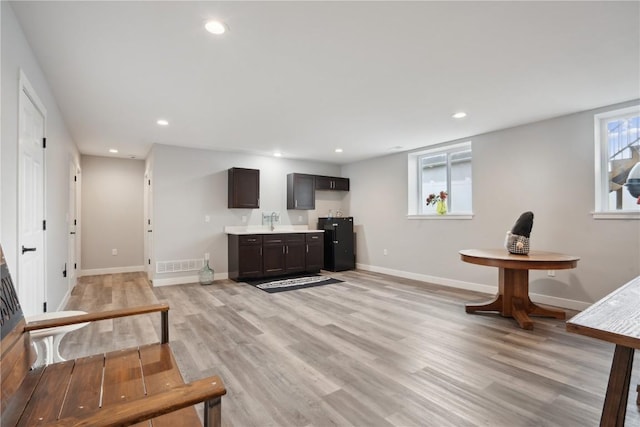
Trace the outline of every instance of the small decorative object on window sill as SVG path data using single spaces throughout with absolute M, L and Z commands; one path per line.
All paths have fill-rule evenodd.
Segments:
M 441 191 L 437 195 L 432 193 L 427 197 L 426 202 L 427 206 L 436 204 L 436 211 L 439 215 L 443 215 L 447 213 L 447 206 L 446 202 L 447 196 L 447 192 Z
M 512 230 L 507 232 L 505 239 L 505 248 L 511 253 L 525 255 L 529 253 L 530 247 L 529 240 L 531 231 L 533 224 L 533 220 L 534 216 L 532 212 L 528 211 L 520 215 L 520 216 L 513 227 Z
M 206 258 L 205 259 L 205 263 L 204 267 L 200 270 L 199 271 L 199 281 L 201 285 L 211 285 L 213 282 L 214 275 L 214 271 L 209 267 L 209 261 L 208 257 Z

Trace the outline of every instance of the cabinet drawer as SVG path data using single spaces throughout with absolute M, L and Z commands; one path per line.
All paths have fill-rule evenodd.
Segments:
M 263 241 L 262 236 L 260 235 L 242 235 L 240 236 L 239 237 L 239 244 L 243 246 L 258 245 L 262 245 Z
M 283 245 L 285 242 L 285 236 L 287 235 L 279 234 L 272 234 L 270 235 L 263 235 L 263 244 L 266 245 Z
M 302 242 L 303 244 L 305 241 L 305 235 L 301 233 L 297 233 L 293 234 L 289 234 L 285 235 L 285 242 L 288 243 Z
M 323 241 L 323 233 L 308 233 L 306 236 L 306 242 L 309 243 Z

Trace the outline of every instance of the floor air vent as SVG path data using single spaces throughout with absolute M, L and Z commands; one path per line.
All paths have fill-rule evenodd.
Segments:
M 204 259 L 191 259 L 187 260 L 161 261 L 156 263 L 156 273 L 172 273 L 176 272 L 197 271 L 203 268 L 204 264 Z

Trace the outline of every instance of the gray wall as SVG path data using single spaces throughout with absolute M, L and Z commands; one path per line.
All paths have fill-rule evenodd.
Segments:
M 144 265 L 143 230 L 143 201 L 145 162 L 141 160 L 125 159 L 83 155 L 81 159 L 82 173 L 82 266 L 84 275 L 108 272 L 112 269 L 124 272 L 128 266 L 137 271 L 142 270 Z M 112 249 L 117 249 L 117 255 L 112 255 Z
M 48 143 L 45 152 L 46 171 L 45 180 L 47 230 L 45 234 L 46 254 L 46 293 L 49 310 L 61 309 L 70 290 L 68 281 L 63 277 L 62 272 L 68 256 L 67 239 L 68 226 L 70 163 L 79 164 L 79 156 L 76 145 L 69 133 L 45 78 L 25 38 L 9 3 L 2 0 L 1 5 L 1 112 L 0 154 L 1 163 L 1 210 L 0 239 L 11 273 L 18 287 L 21 283 L 17 273 L 18 220 L 17 216 L 18 114 L 19 72 L 21 68 L 47 110 L 46 131 Z
M 462 263 L 457 251 L 467 248 L 502 248 L 505 232 L 510 229 L 520 213 L 531 209 L 535 215 L 532 237 L 532 249 L 567 253 L 581 257 L 577 269 L 557 271 L 555 278 L 547 277 L 547 271 L 531 271 L 531 292 L 542 297 L 543 302 L 580 307 L 585 305 L 571 302 L 593 302 L 640 274 L 640 220 L 596 220 L 591 216 L 594 209 L 594 113 L 629 105 L 623 105 L 580 113 L 468 138 L 473 143 L 473 219 L 419 220 L 407 218 L 407 153 L 402 153 L 346 165 L 341 172 L 351 179 L 350 207 L 358 232 L 358 262 L 363 268 L 391 272 L 453 285 L 477 284 L 486 290 L 497 285 L 497 269 Z
M 281 213 L 281 224 L 308 225 L 315 229 L 318 216 L 326 216 L 329 210 L 342 209 L 345 215 L 349 214 L 345 200 L 346 193 L 336 192 L 316 192 L 316 211 L 286 210 L 286 175 L 292 172 L 340 176 L 340 167 L 331 164 L 234 153 L 155 145 L 147 161 L 147 168 L 151 171 L 153 199 L 153 265 L 158 261 L 166 261 L 203 258 L 205 252 L 210 253 L 212 267 L 218 277 L 225 277 L 227 272 L 227 236 L 223 231 L 225 226 L 262 225 L 261 212 L 277 211 Z M 260 209 L 227 209 L 227 170 L 232 167 L 260 169 Z M 194 272 L 154 274 L 154 284 L 182 283 L 194 280 Z M 205 215 L 210 215 L 210 222 L 205 222 Z

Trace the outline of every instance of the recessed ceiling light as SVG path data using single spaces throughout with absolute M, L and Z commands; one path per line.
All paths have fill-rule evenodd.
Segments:
M 116 149 L 109 149 L 109 152 L 112 153 L 118 153 L 118 150 Z
M 157 119 L 157 124 L 162 126 L 166 126 L 170 123 L 167 120 L 163 119 L 159 119 L 158 121 Z
M 278 152 L 274 152 L 273 156 L 274 155 L 276 157 L 282 157 L 282 153 Z
M 454 114 L 453 113 L 452 117 L 458 119 L 466 117 L 468 115 L 464 112 L 458 112 Z
M 343 149 L 341 148 L 336 148 L 335 151 L 337 153 L 342 153 L 343 151 Z
M 222 23 L 218 21 L 212 20 L 213 21 L 208 21 L 205 25 L 205 29 L 209 32 L 216 35 L 220 35 L 225 33 L 226 31 L 226 26 Z

